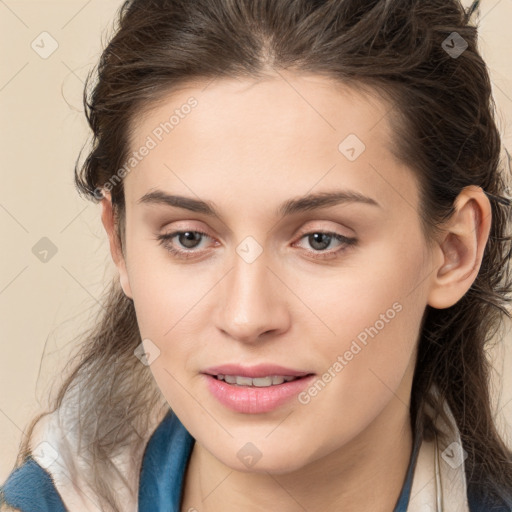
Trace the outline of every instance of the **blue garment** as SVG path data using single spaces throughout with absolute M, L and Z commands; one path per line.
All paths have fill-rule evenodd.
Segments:
M 140 475 L 139 496 L 139 512 L 180 512 L 180 505 L 185 470 L 195 441 L 174 413 L 170 410 L 150 438 L 145 449 Z M 3 500 L 8 504 L 25 512 L 67 512 L 62 500 L 55 487 L 49 473 L 40 466 L 32 457 L 28 456 L 23 465 L 12 472 L 0 489 L 0 504 Z M 408 506 L 415 466 L 420 445 L 420 438 L 416 435 L 404 485 L 393 512 L 405 512 Z M 511 509 L 503 504 L 486 503 L 474 487 L 467 486 L 470 512 L 510 512 Z

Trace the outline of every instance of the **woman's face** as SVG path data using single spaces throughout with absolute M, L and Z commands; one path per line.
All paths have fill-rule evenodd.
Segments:
M 120 267 L 125 292 L 132 297 L 150 368 L 161 391 L 188 431 L 214 456 L 228 466 L 241 470 L 287 472 L 355 443 L 367 432 L 379 433 L 378 424 L 407 413 L 420 323 L 428 298 L 430 259 L 418 216 L 419 190 L 414 174 L 393 156 L 387 115 L 391 107 L 376 97 L 371 98 L 325 78 L 287 73 L 261 82 L 225 79 L 173 92 L 158 108 L 136 120 L 131 149 L 136 152 L 125 178 L 126 216 L 126 268 Z M 305 374 L 310 376 L 268 387 L 272 379 L 227 383 L 205 373 L 243 374 L 260 366 L 259 376 Z M 186 231 L 161 242 L 157 238 L 177 231 Z M 180 208 L 165 196 L 182 196 Z M 238 365 L 242 368 L 216 370 L 219 365 Z M 263 368 L 259 365 L 278 365 L 285 369 Z M 338 198 L 323 200 L 337 192 Z

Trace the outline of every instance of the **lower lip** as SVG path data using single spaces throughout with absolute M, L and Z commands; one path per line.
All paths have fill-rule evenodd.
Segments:
M 311 375 L 277 385 L 265 387 L 260 387 L 238 386 L 234 384 L 229 384 L 210 375 L 204 374 L 207 380 L 207 384 L 211 392 L 222 404 L 235 411 L 250 414 L 263 413 L 268 412 L 284 404 L 307 387 L 312 381 L 315 375 Z

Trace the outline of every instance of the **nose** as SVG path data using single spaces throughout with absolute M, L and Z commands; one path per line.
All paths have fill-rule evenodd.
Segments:
M 262 254 L 254 261 L 249 263 L 235 253 L 234 266 L 223 280 L 219 284 L 215 323 L 224 335 L 244 343 L 251 344 L 261 342 L 263 337 L 268 339 L 286 331 L 290 324 L 290 314 L 287 304 L 287 287 L 282 283 L 285 279 L 277 277 L 275 271 L 267 266 L 267 260 Z

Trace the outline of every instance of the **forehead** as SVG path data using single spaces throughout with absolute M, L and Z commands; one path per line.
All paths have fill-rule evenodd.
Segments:
M 320 182 L 327 187 L 345 185 L 349 188 L 375 190 L 374 196 L 391 192 L 377 186 L 378 175 L 393 174 L 404 194 L 415 195 L 414 190 L 407 190 L 407 172 L 390 151 L 393 137 L 387 118 L 391 106 L 377 94 L 369 94 L 322 76 L 281 73 L 261 80 L 247 79 L 221 79 L 189 84 L 164 96 L 152 109 L 134 118 L 130 135 L 130 150 L 136 151 L 146 145 L 152 147 L 125 179 L 126 202 L 134 202 L 152 187 L 174 189 L 207 197 L 214 194 L 216 189 L 225 195 L 227 185 L 233 194 L 250 197 L 263 191 L 285 189 L 287 196 L 303 194 Z

